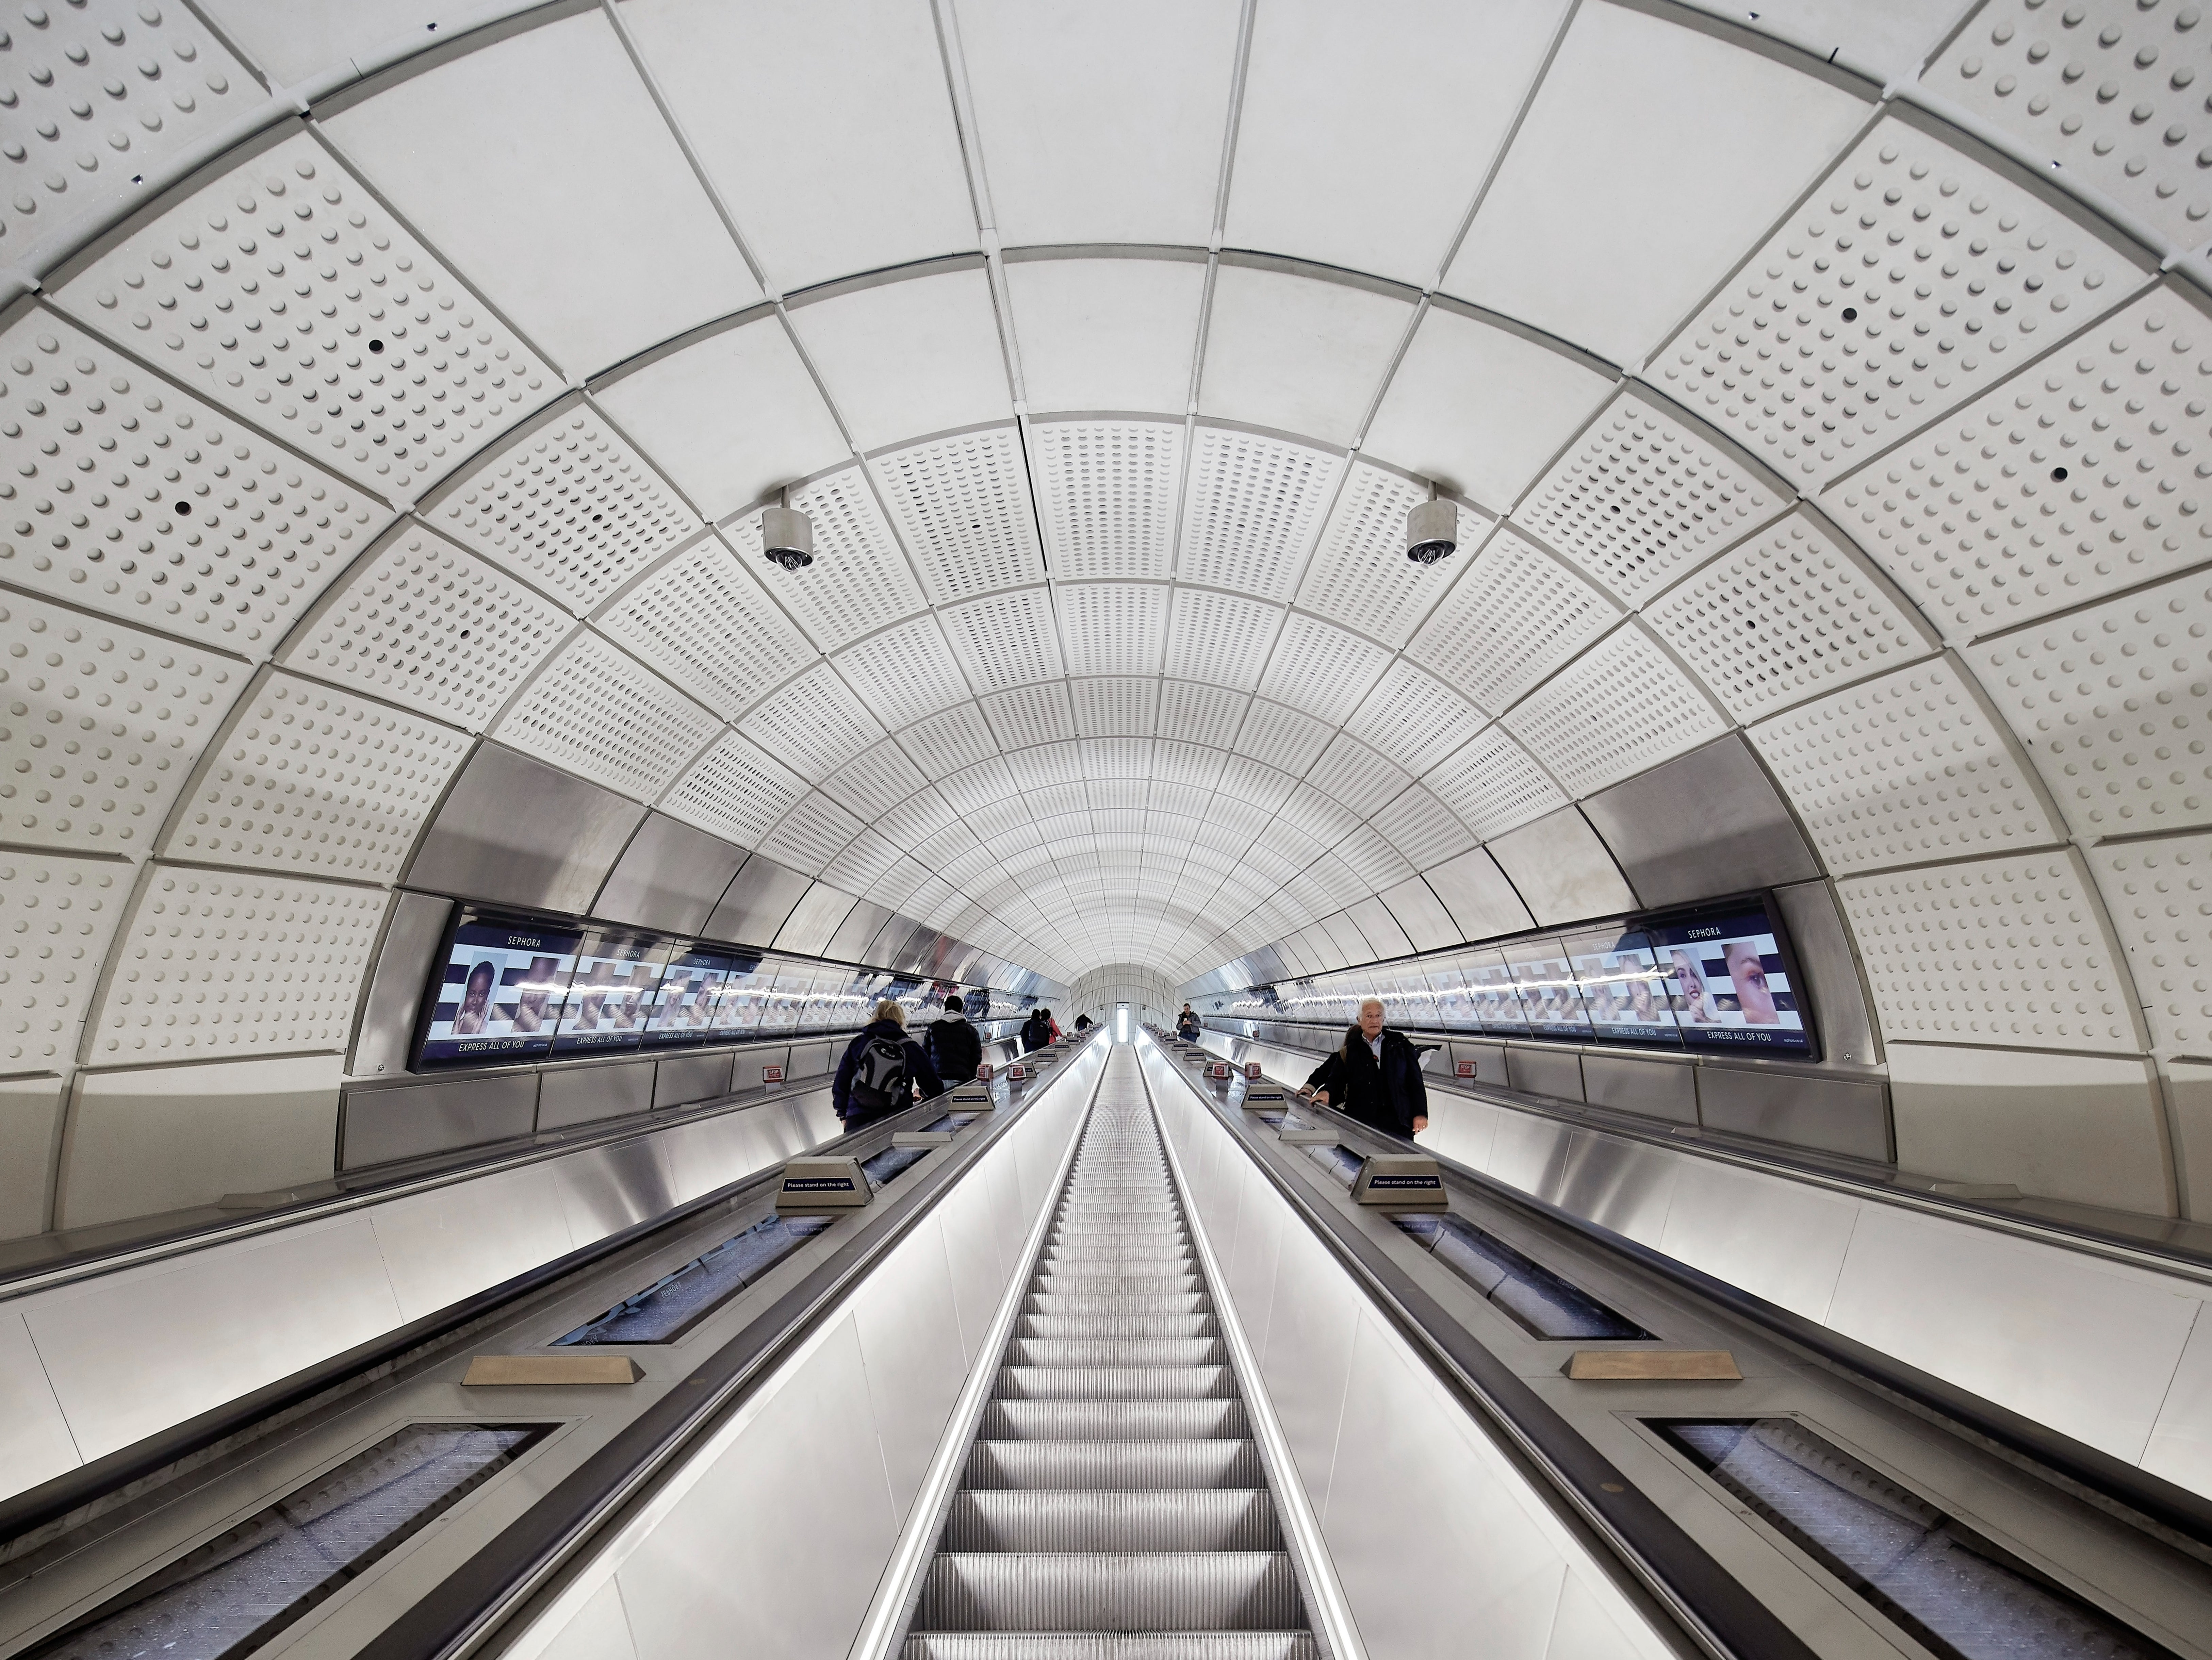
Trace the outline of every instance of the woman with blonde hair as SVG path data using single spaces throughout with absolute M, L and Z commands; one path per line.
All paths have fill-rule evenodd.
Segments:
M 842 1060 L 833 1086 L 833 1106 L 848 1132 L 910 1106 L 918 1084 L 925 1099 L 943 1094 L 945 1087 L 921 1045 L 906 1036 L 906 1009 L 897 999 L 887 997 L 877 1002 L 872 1020 L 852 1041 Z

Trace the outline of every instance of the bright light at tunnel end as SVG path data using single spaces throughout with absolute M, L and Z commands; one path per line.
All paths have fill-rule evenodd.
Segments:
M 1127 1005 L 1122 1004 L 1117 1007 L 1115 1020 L 1115 1040 L 1119 1043 L 1127 1043 L 1130 1039 L 1129 1013 Z

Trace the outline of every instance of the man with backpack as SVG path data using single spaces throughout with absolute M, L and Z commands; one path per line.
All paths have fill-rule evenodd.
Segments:
M 1024 1052 L 1039 1050 L 1048 1045 L 1052 1039 L 1050 1023 L 1044 1009 L 1039 1009 L 1031 1013 L 1020 1029 L 1019 1035 Z
M 833 1106 L 848 1133 L 872 1121 L 904 1109 L 912 1103 L 914 1088 L 918 1083 L 925 1098 L 943 1094 L 945 1087 L 921 1046 L 905 1034 L 906 1009 L 896 999 L 886 998 L 877 1003 L 872 1021 L 852 1040 L 840 1064 L 833 1087 Z
M 928 1027 L 923 1047 L 937 1074 L 947 1087 L 974 1081 L 981 1064 L 982 1046 L 979 1034 L 966 1018 L 963 998 L 956 994 L 945 997 L 943 1016 Z

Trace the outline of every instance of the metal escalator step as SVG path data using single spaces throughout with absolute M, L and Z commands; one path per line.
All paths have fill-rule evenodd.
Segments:
M 1026 1313 L 1018 1317 L 1017 1336 L 1027 1338 L 1194 1338 L 1215 1336 L 1218 1328 L 1212 1314 L 1066 1316 Z
M 1023 1554 L 946 1553 L 935 1557 L 927 1573 L 914 1625 L 922 1630 L 1142 1632 L 1294 1628 L 1304 1622 L 1301 1601 L 1288 1554 L 1276 1552 Z
M 1202 1282 L 1194 1269 L 1178 1272 L 1158 1273 L 1098 1271 L 1077 1273 L 1041 1272 L 1032 1280 L 1031 1289 L 1037 1293 L 1112 1294 L 1123 1292 L 1149 1294 L 1195 1293 L 1203 1291 Z
M 957 1493 L 948 1514 L 942 1548 L 957 1553 L 1140 1553 L 1281 1550 L 1282 1541 L 1272 1499 L 1265 1489 L 1210 1489 L 1189 1490 L 975 1490 Z
M 987 1439 L 1152 1442 L 1170 1442 L 1212 1439 L 1246 1440 L 1251 1433 L 1241 1399 L 1154 1401 L 998 1401 L 987 1403 L 977 1433 Z
M 1118 1338 L 1021 1338 L 1009 1343 L 1005 1363 L 1018 1366 L 1191 1366 L 1226 1365 L 1229 1357 L 1218 1338 L 1176 1339 Z
M 1070 1316 L 1124 1313 L 1211 1313 L 1210 1299 L 1204 1292 L 1143 1293 L 1099 1294 L 1069 1292 L 1040 1292 L 1033 1289 L 1026 1293 L 1024 1307 L 1026 1313 Z
M 1079 1441 L 977 1440 L 971 1449 L 963 1482 L 967 1488 L 1134 1490 L 1150 1488 L 1244 1487 L 1263 1485 L 1265 1476 L 1255 1444 L 1249 1440 L 1206 1439 L 1145 1441 L 1082 1440 Z
M 901 1660 L 1322 1660 L 1322 1651 L 1311 1632 L 1204 1632 L 1135 1633 L 921 1633 L 908 1635 L 901 1651 Z
M 1232 1375 L 1226 1366 L 1001 1366 L 993 1398 L 1018 1400 L 1060 1399 L 1127 1400 L 1231 1397 L 1237 1393 Z

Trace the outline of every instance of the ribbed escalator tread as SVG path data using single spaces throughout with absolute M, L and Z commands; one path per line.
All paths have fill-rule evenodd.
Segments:
M 1130 1053 L 1113 1051 L 1095 1108 L 1031 1270 L 1023 1301 L 915 1609 L 901 1660 L 1321 1660 L 1215 1310 Z

